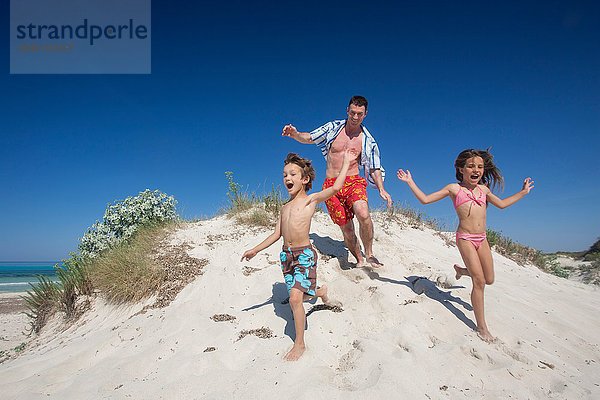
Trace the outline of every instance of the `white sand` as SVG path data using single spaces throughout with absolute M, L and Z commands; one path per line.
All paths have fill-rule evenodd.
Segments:
M 493 344 L 484 343 L 470 330 L 475 321 L 470 306 L 470 280 L 463 277 L 455 288 L 437 288 L 432 282 L 453 283 L 453 264 L 461 261 L 457 249 L 429 230 L 404 228 L 376 217 L 374 252 L 385 265 L 375 275 L 361 269 L 341 269 L 337 258 L 324 255 L 319 258 L 319 282 L 328 284 L 331 295 L 344 303 L 344 312 L 318 311 L 308 316 L 307 351 L 301 360 L 292 364 L 281 359 L 292 344 L 293 323 L 289 306 L 279 304 L 287 296 L 278 263 L 279 244 L 273 245 L 249 262 L 239 262 L 243 250 L 257 244 L 269 231 L 239 227 L 224 217 L 197 223 L 177 233 L 174 242 L 192 244 L 190 255 L 210 260 L 204 274 L 185 288 L 168 308 L 134 315 L 143 305 L 115 308 L 98 301 L 76 325 L 58 334 L 53 331 L 56 321 L 17 358 L 0 364 L 0 383 L 3 399 L 278 399 L 396 399 L 482 399 L 600 399 L 600 292 L 597 288 L 545 274 L 534 267 L 522 267 L 495 253 L 496 283 L 486 289 L 487 324 L 499 340 Z M 315 215 L 312 238 L 320 252 L 340 257 L 345 253 L 340 232 L 323 213 Z M 241 330 L 270 327 L 275 337 L 264 339 L 249 335 L 238 341 Z M 233 322 L 215 322 L 209 317 L 225 313 L 237 317 Z M 426 276 L 418 283 L 416 294 L 405 277 Z
M 0 361 L 6 358 L 14 356 L 20 349 L 22 345 L 30 340 L 28 336 L 29 328 L 29 318 L 23 313 L 26 309 L 24 302 L 21 298 L 26 293 L 0 293 Z

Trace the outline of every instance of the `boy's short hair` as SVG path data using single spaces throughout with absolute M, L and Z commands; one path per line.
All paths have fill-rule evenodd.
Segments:
M 298 155 L 294 153 L 289 153 L 286 158 L 284 162 L 284 166 L 291 163 L 296 165 L 301 168 L 303 178 L 308 176 L 309 180 L 304 186 L 305 191 L 308 192 L 312 188 L 312 184 L 315 179 L 316 175 L 315 171 L 310 160 L 303 158 Z

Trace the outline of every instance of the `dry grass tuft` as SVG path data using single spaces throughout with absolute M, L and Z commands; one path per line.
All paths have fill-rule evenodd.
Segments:
M 264 195 L 259 195 L 242 190 L 242 187 L 234 180 L 232 171 L 225 172 L 228 183 L 228 189 L 227 196 L 229 200 L 229 205 L 226 211 L 227 215 L 236 219 L 238 223 L 250 226 L 267 227 L 274 227 L 279 216 L 279 213 L 285 201 L 279 188 L 273 186 L 270 192 Z
M 168 233 L 168 229 L 163 226 L 149 226 L 141 228 L 128 240 L 101 255 L 91 262 L 88 270 L 90 278 L 94 287 L 100 290 L 109 301 L 115 303 L 123 303 L 139 301 L 150 296 L 156 292 L 165 278 L 165 271 L 152 257 L 158 244 Z
M 202 274 L 202 268 L 208 264 L 208 260 L 191 257 L 187 252 L 190 248 L 188 244 L 174 245 L 167 244 L 167 240 L 171 232 L 178 226 L 174 222 L 166 225 L 145 227 L 141 229 L 129 240 L 104 254 L 93 261 L 89 268 L 90 279 L 94 285 L 109 301 L 117 304 L 135 302 L 149 297 L 156 294 L 156 301 L 149 308 L 161 308 L 169 305 L 181 290 L 198 276 Z
M 278 214 L 276 215 L 272 213 L 267 211 L 258 204 L 257 204 L 250 207 L 250 209 L 237 213 L 235 216 L 236 222 L 246 225 L 264 227 L 274 227 L 277 222 Z
M 438 232 L 443 230 L 442 224 L 436 219 L 429 217 L 424 213 L 407 205 L 394 204 L 391 208 L 375 209 L 371 217 L 378 218 L 382 225 L 384 232 L 388 228 L 390 223 L 394 223 L 398 224 L 402 227 L 410 227 L 416 229 L 430 228 Z

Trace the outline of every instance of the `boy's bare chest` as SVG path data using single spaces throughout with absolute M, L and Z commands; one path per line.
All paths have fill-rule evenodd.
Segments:
M 284 206 L 284 208 L 282 211 L 282 216 L 284 220 L 296 222 L 300 219 L 306 219 L 310 220 L 311 216 L 314 211 L 314 204 L 307 205 L 300 203 L 295 204 L 292 202 Z

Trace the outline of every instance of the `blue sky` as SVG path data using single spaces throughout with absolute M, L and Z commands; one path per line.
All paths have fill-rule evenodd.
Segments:
M 600 166 L 600 6 L 592 1 L 504 2 L 491 5 L 480 2 L 399 2 L 306 2 L 274 5 L 269 2 L 222 2 L 172 3 L 152 2 L 152 75 L 9 75 L 8 32 L 5 28 L 1 67 L 0 179 L 1 185 L 0 260 L 53 260 L 65 258 L 89 225 L 101 218 L 107 204 L 147 189 L 159 189 L 176 197 L 180 213 L 187 218 L 210 216 L 226 205 L 225 171 L 233 171 L 240 185 L 259 192 L 281 182 L 282 161 L 290 150 L 315 160 L 320 183 L 326 165 L 316 146 L 303 145 L 279 136 L 283 125 L 291 122 L 301 130 L 311 130 L 330 120 L 344 118 L 348 99 L 356 93 L 368 97 L 370 108 L 365 123 L 380 144 L 383 164 L 389 174 L 384 185 L 396 202 L 416 207 L 454 228 L 456 221 L 450 200 L 425 207 L 418 204 L 406 186 L 394 177 L 397 168 L 408 168 L 424 191 L 432 191 L 454 181 L 453 161 L 462 148 L 491 148 L 506 181 L 505 196 L 517 192 L 526 175 L 535 178 L 536 186 L 531 195 L 506 210 L 488 209 L 488 226 L 520 242 L 546 251 L 587 249 L 600 235 Z M 375 191 L 370 193 L 372 208 L 384 205 Z M 0 11 L 8 22 L 9 2 L 1 2 Z

